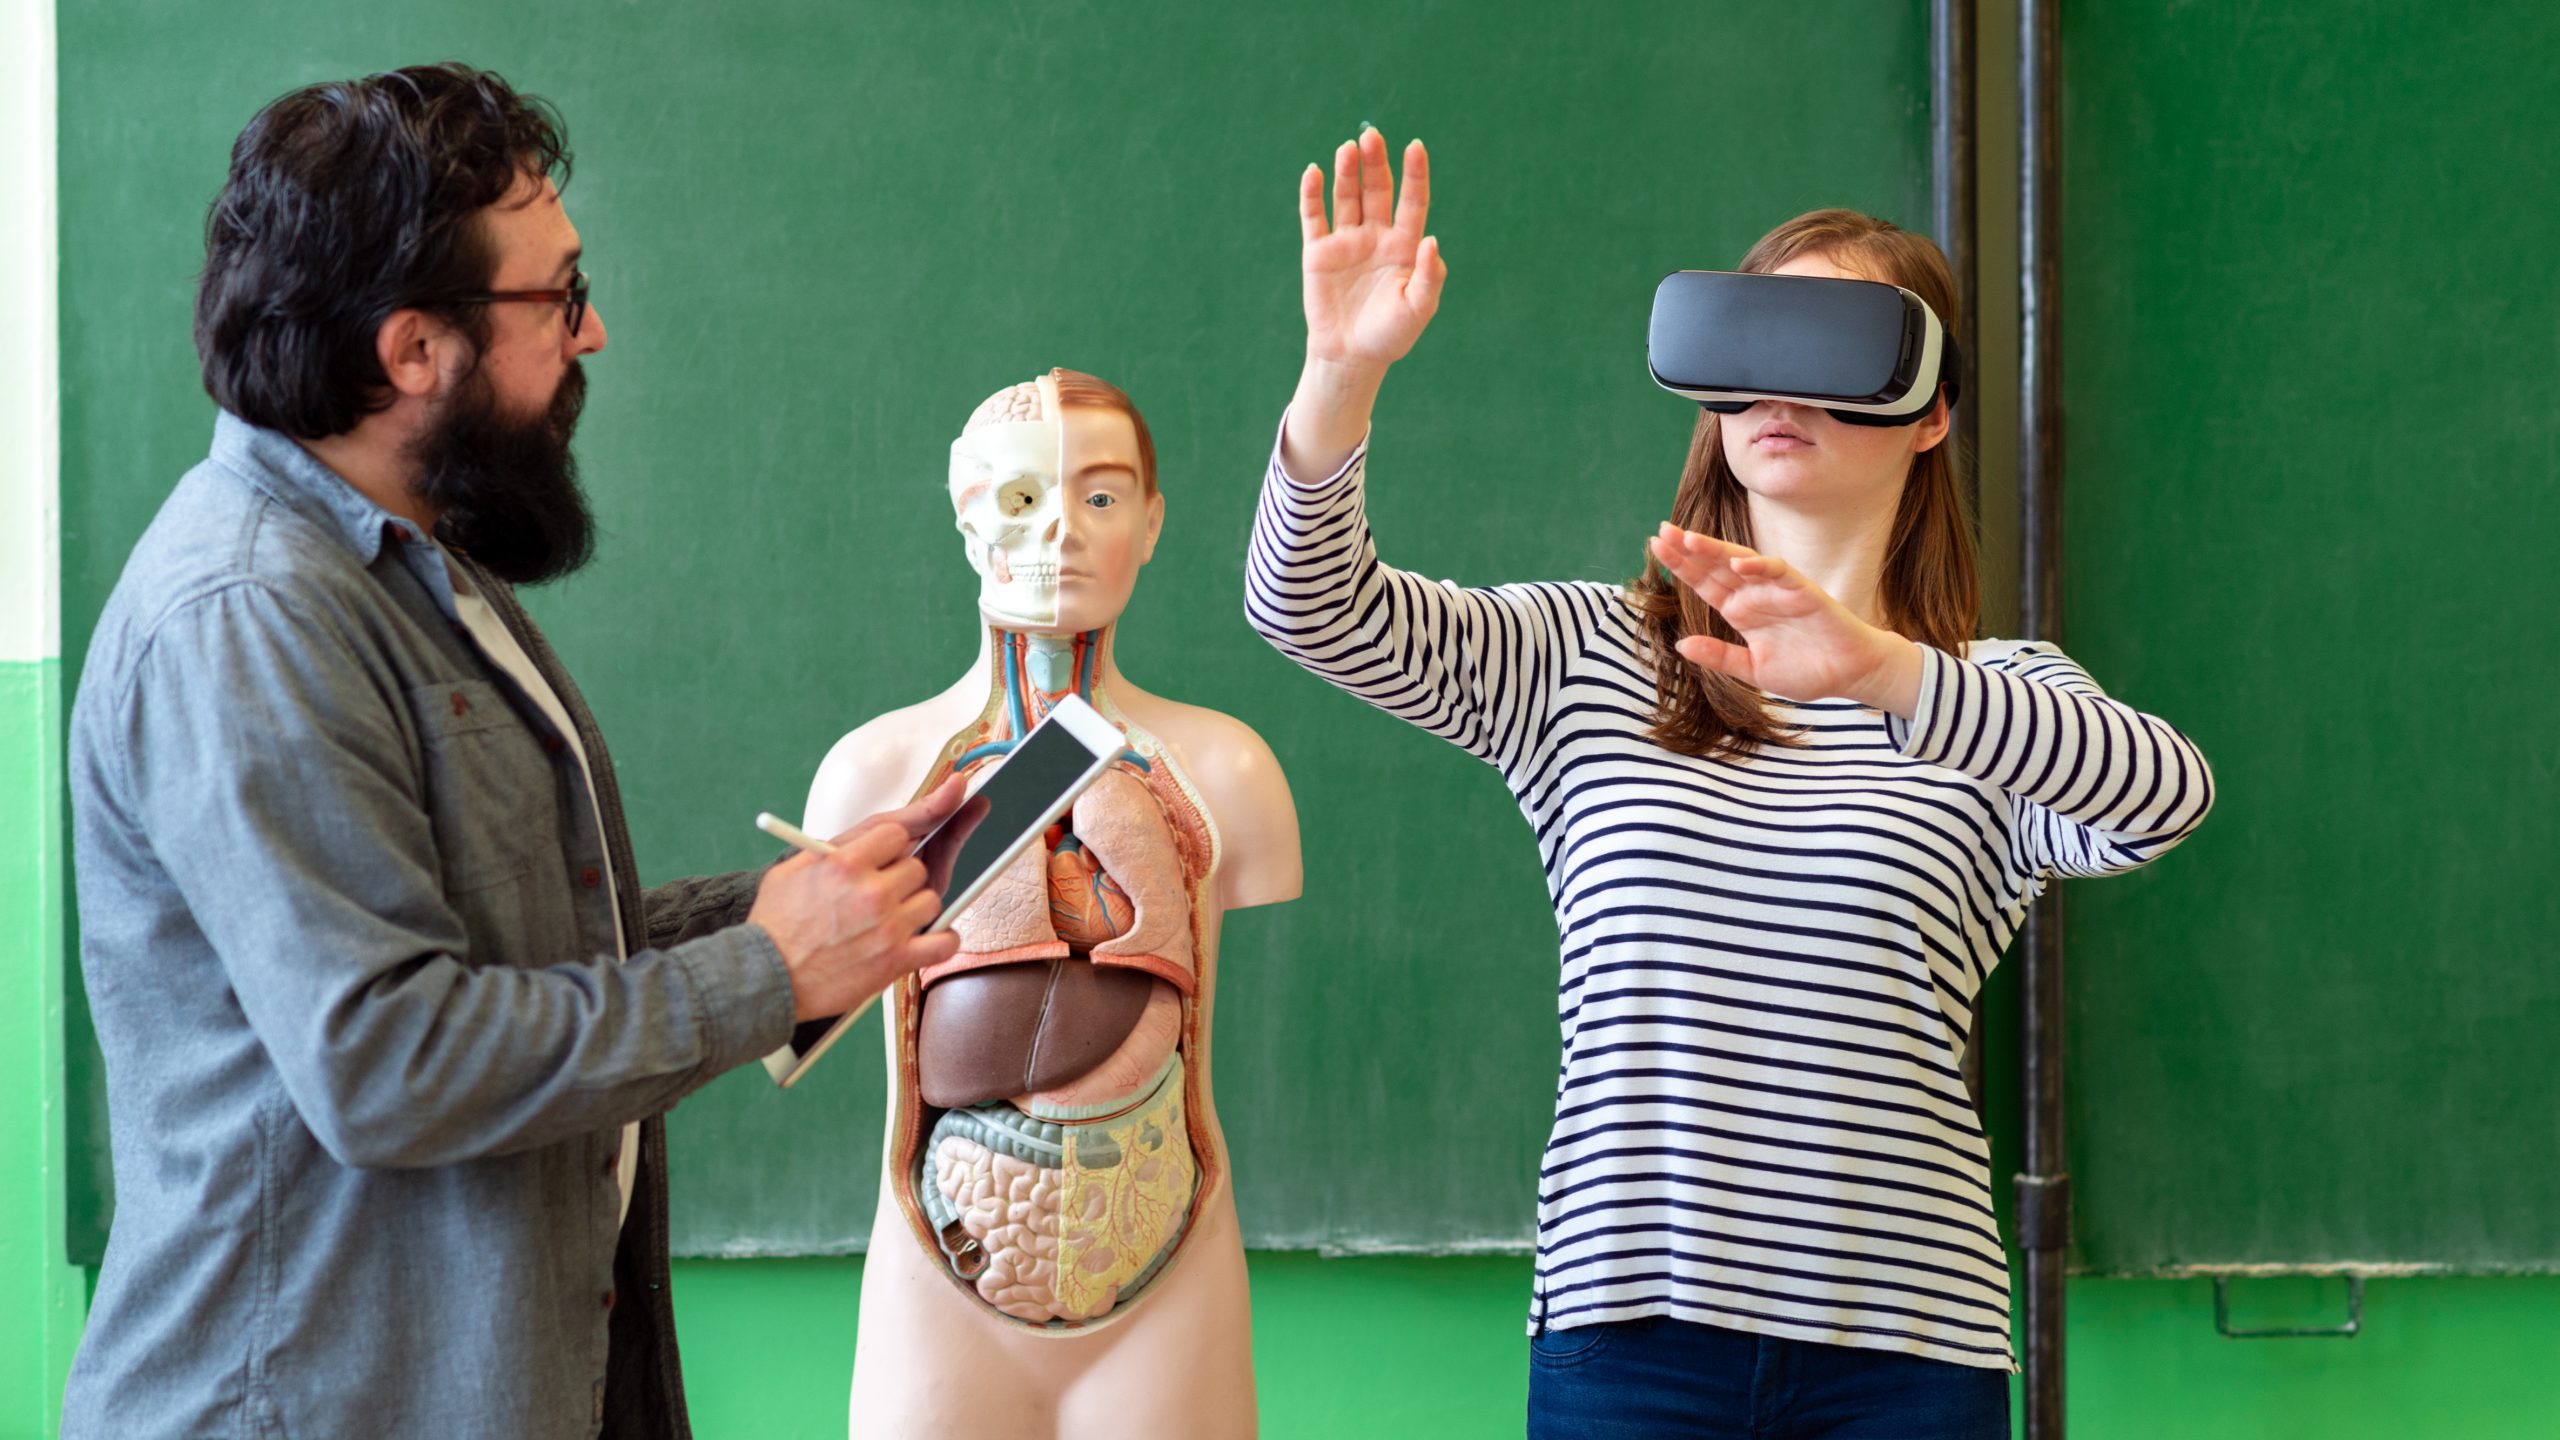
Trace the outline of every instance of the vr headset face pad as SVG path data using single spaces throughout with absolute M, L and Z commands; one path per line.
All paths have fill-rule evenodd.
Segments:
M 1775 399 L 1824 409 L 1842 423 L 1891 427 L 1925 419 L 1942 385 L 1951 405 L 1957 400 L 1960 351 L 1938 317 L 1916 294 L 1875 281 L 1714 271 L 1679 271 L 1665 278 L 1657 290 L 1648 333 L 1648 358 L 1655 382 L 1720 414 L 1739 413 L 1761 399 Z

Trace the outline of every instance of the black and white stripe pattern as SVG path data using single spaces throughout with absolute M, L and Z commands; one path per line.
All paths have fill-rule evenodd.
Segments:
M 1846 701 L 1772 702 L 1805 743 L 1739 760 L 1683 757 L 1645 738 L 1654 692 L 1634 613 L 1615 586 L 1571 582 L 1472 589 L 1426 581 L 1378 562 L 1362 509 L 1363 448 L 1334 478 L 1302 486 L 1271 461 L 1249 552 L 1246 611 L 1257 632 L 1314 674 L 1463 747 L 1499 770 L 1535 831 L 1560 926 L 1562 1056 L 1554 1125 L 1542 1163 L 1531 1331 L 1661 1315 L 1799 1339 L 1889 1349 L 1977 1366 L 2010 1366 L 2006 1265 L 1992 1210 L 1987 1145 L 1959 1073 L 1981 983 L 2050 876 L 2117 873 L 2148 861 L 2193 830 L 2211 804 L 2211 774 L 2191 743 L 2165 723 L 2110 700 L 2075 664 L 2047 645 L 1983 640 L 1963 660 L 1928 650 L 1922 703 L 1910 723 Z

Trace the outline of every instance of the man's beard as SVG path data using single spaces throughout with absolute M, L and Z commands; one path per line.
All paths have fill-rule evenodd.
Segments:
M 593 522 L 579 483 L 571 439 L 586 396 L 583 369 L 572 361 L 545 412 L 525 418 L 504 414 L 484 371 L 477 367 L 460 382 L 408 450 L 417 470 L 411 493 L 441 513 L 437 536 L 495 574 L 517 586 L 537 585 L 572 573 L 592 558 Z

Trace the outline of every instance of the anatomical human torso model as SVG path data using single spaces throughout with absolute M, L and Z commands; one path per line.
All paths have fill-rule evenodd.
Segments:
M 1220 923 L 1226 910 L 1295 898 L 1301 878 L 1296 817 L 1285 779 L 1265 743 L 1237 719 L 1141 692 L 1118 673 L 1112 632 L 1163 520 L 1150 438 L 1127 396 L 1093 377 L 1055 370 L 982 403 L 952 448 L 950 493 L 978 588 L 983 635 L 977 666 L 940 695 L 865 723 L 830 751 L 812 788 L 805 826 L 823 835 L 997 760 L 1064 695 L 1079 694 L 1125 731 L 1128 748 L 1076 805 L 959 917 L 960 954 L 892 988 L 886 1009 L 891 1104 L 883 1177 L 864 1279 L 849 1423 L 853 1437 L 967 1436 L 998 1440 L 1250 1436 L 1255 1429 L 1247 1282 L 1222 1135 L 1211 1103 L 1209 1045 Z

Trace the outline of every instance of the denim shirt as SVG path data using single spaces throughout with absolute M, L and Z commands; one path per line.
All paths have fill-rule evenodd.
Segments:
M 134 551 L 95 632 L 73 710 L 69 756 L 83 972 L 106 1065 L 118 1208 L 64 1410 L 65 1436 L 557 1436 L 687 1435 L 666 1280 L 664 1131 L 651 1120 L 629 1222 L 619 1222 L 618 1130 L 784 1042 L 794 1018 L 788 973 L 767 934 L 742 922 L 755 876 L 638 886 L 609 758 L 578 693 L 504 583 L 456 556 L 560 696 L 589 756 L 593 800 L 565 740 L 472 641 L 458 618 L 445 553 L 282 436 L 222 415 L 209 459 L 184 477 Z M 613 889 L 635 952 L 617 963 Z

